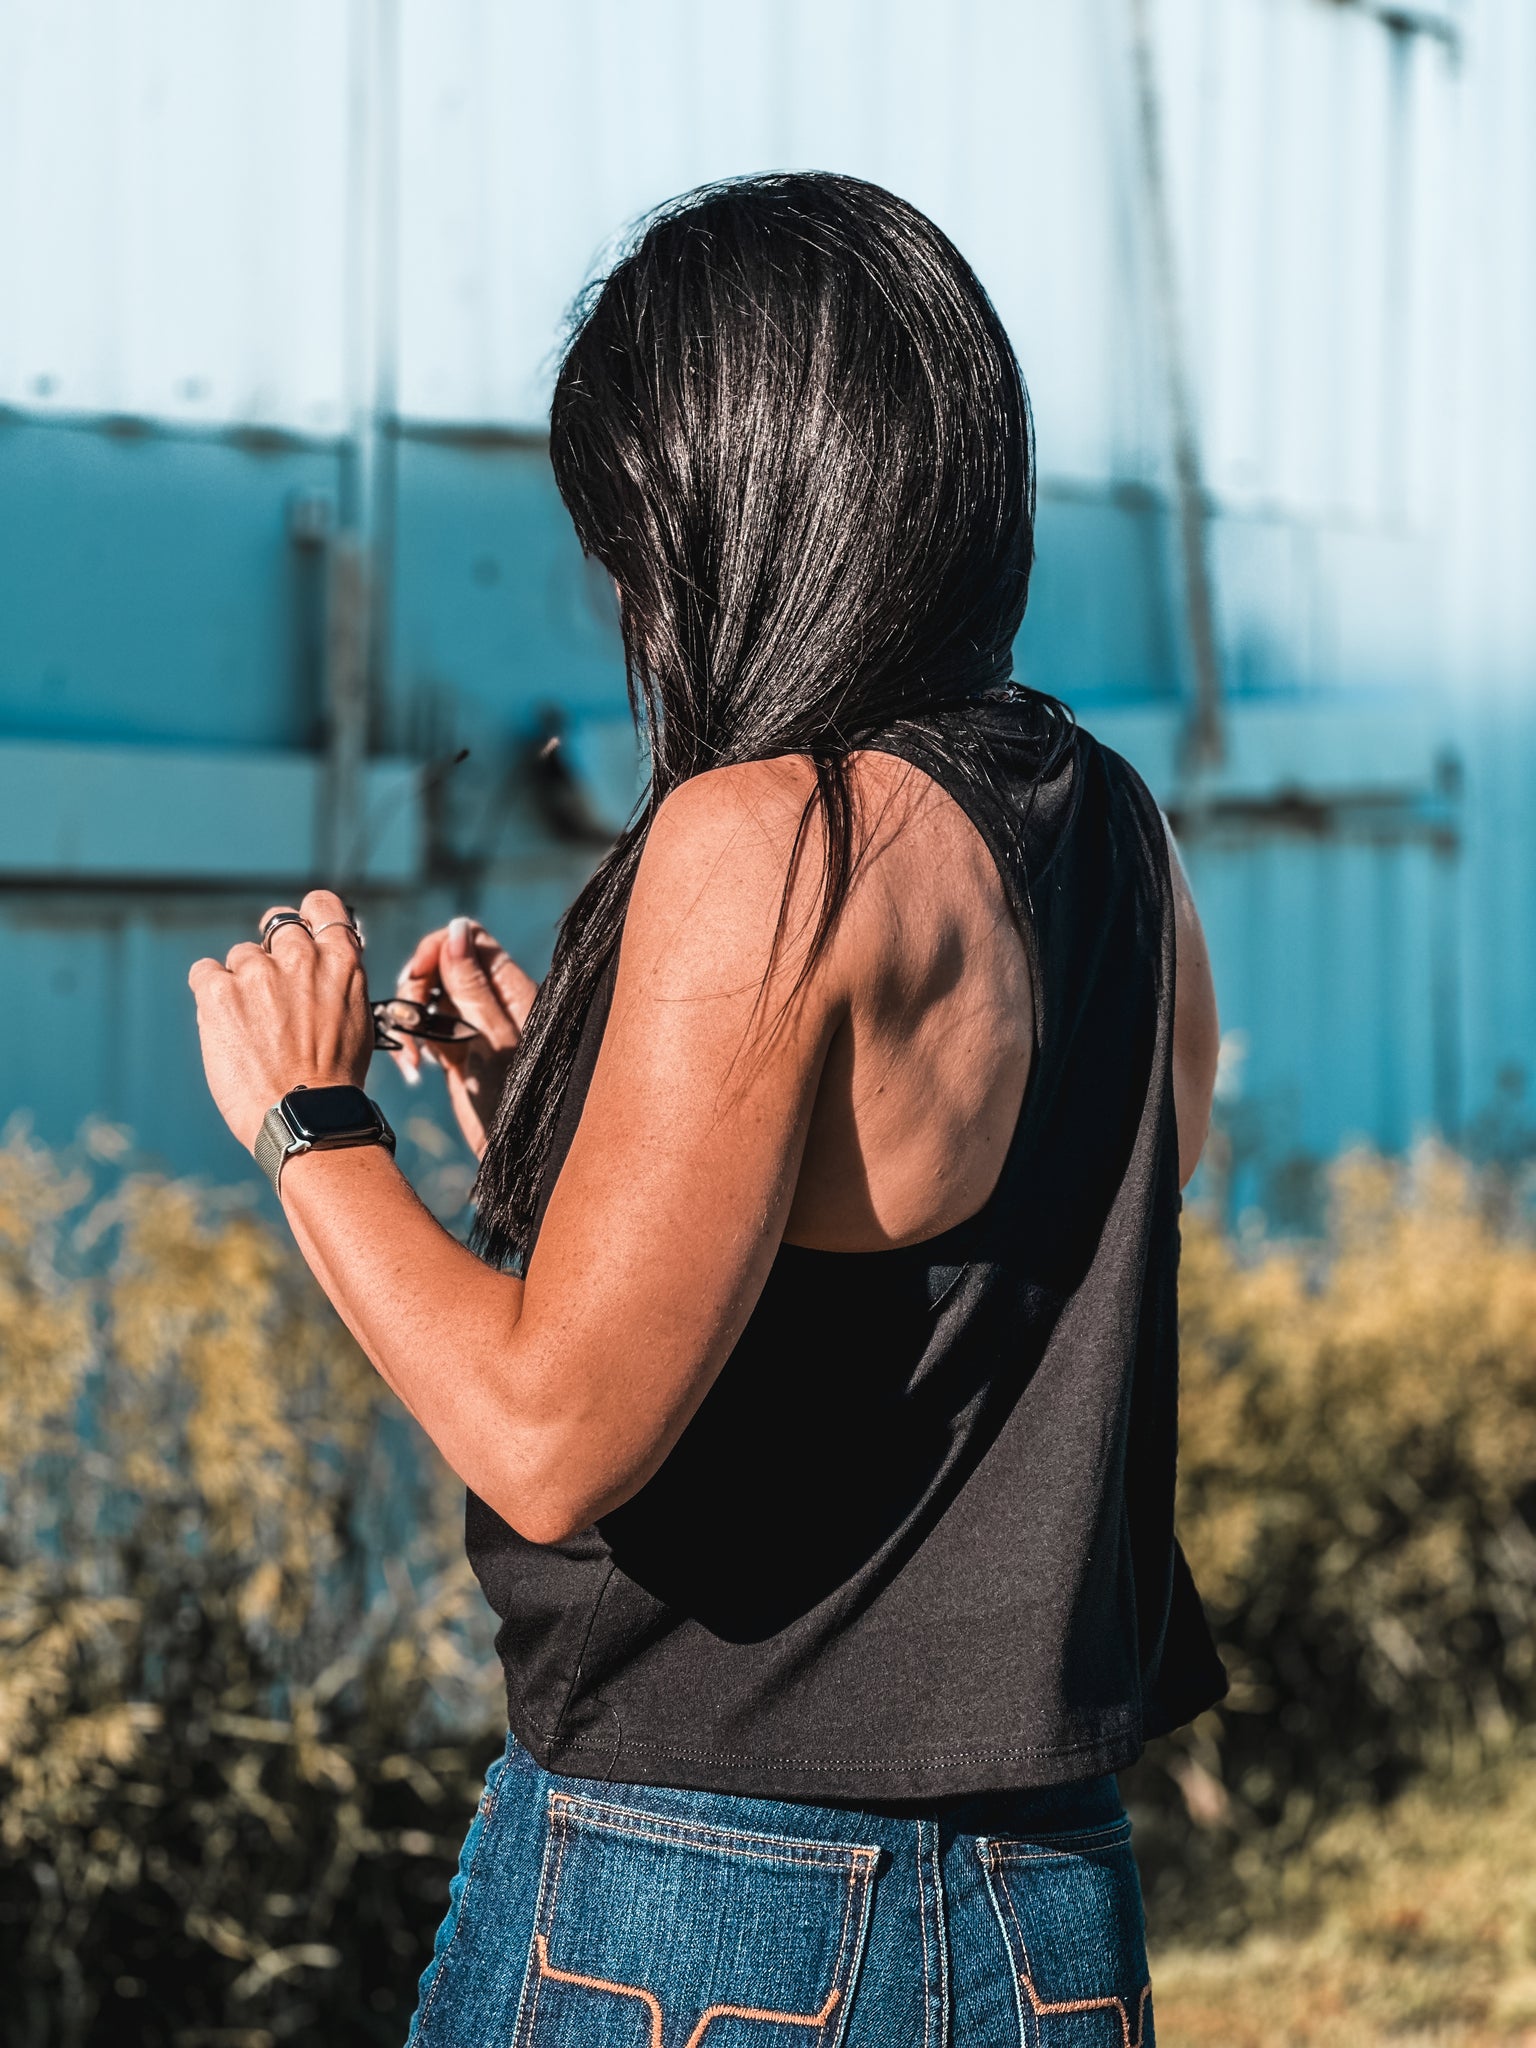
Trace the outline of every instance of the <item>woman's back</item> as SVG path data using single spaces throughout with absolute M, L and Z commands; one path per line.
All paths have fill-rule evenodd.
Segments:
M 895 756 L 869 749 L 854 760 L 855 791 L 867 844 L 834 940 L 849 997 L 846 1013 L 826 1052 L 783 1241 L 835 1253 L 881 1251 L 937 1235 L 979 1210 L 994 1186 L 1015 1129 L 1033 1057 L 1034 1009 L 1026 945 L 993 857 L 962 807 L 926 774 Z M 804 800 L 810 772 L 802 761 L 784 779 L 796 811 Z

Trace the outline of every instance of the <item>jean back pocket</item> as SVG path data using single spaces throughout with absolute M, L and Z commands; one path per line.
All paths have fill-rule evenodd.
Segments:
M 553 1791 L 549 1794 L 547 1834 L 535 1926 L 512 2048 L 829 2048 L 841 2039 L 867 1923 L 878 1849 L 748 1832 Z
M 1130 1845 L 1130 1823 L 1124 1819 L 1101 1829 L 1029 1839 L 980 1838 L 977 1843 L 988 1887 L 1015 1970 L 1023 2048 L 1155 2048 L 1140 1885 Z

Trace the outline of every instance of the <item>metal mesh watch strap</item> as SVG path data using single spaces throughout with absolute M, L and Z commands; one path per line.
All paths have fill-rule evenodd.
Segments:
M 296 1141 L 281 1113 L 280 1106 L 276 1105 L 267 1112 L 253 1149 L 255 1161 L 272 1185 L 274 1192 L 280 1194 L 280 1178 L 282 1165 Z
M 279 1103 L 267 1112 L 253 1148 L 253 1156 L 279 1196 L 282 1166 L 288 1158 L 314 1150 L 342 1149 L 375 1143 L 382 1144 L 392 1155 L 396 1148 L 396 1137 L 382 1111 L 371 1098 L 363 1097 L 375 1120 L 375 1127 L 332 1134 L 314 1130 L 304 1137 L 297 1138 Z M 303 1112 L 296 1111 L 296 1119 L 304 1126 Z M 355 1094 L 361 1095 L 361 1090 L 349 1090 Z

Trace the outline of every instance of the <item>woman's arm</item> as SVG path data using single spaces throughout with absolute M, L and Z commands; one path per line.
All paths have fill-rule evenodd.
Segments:
M 364 1349 L 463 1479 L 527 1537 L 552 1542 L 630 1497 L 660 1465 L 704 1397 L 754 1306 L 783 1232 L 825 1051 L 847 1008 L 836 944 L 792 1001 L 819 863 L 811 845 L 792 889 L 788 940 L 763 987 L 809 770 L 785 760 L 696 777 L 667 800 L 652 828 L 628 913 L 613 1004 L 581 1122 L 553 1194 L 525 1283 L 485 1266 L 431 1219 L 385 1152 L 372 1148 L 301 1155 L 283 1169 L 283 1203 L 306 1259 Z M 367 1065 L 366 992 L 353 940 L 335 927 L 316 942 L 292 926 L 278 933 L 271 956 L 252 946 L 192 969 L 209 1083 L 235 1134 L 250 1146 L 269 1105 L 298 1082 L 360 1081 Z M 313 925 L 342 915 L 337 899 L 322 891 L 303 906 Z

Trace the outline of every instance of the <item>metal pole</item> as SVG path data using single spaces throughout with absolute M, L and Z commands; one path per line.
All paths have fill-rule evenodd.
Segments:
M 389 600 L 395 527 L 395 409 L 397 401 L 398 0 L 350 0 L 349 150 L 346 294 L 350 427 L 341 458 L 339 523 L 330 551 L 326 646 L 327 762 L 317 843 L 328 880 L 344 891 L 361 879 L 367 859 L 366 762 L 389 682 Z
M 1155 303 L 1170 420 L 1180 568 L 1189 675 L 1190 706 L 1184 734 L 1184 767 L 1193 774 L 1220 764 L 1224 756 L 1223 689 L 1207 548 L 1206 494 L 1179 301 L 1177 272 L 1164 156 L 1161 111 L 1149 0 L 1129 0 L 1141 176 Z
M 391 601 L 396 531 L 399 297 L 400 29 L 399 0 L 375 0 L 376 100 L 377 104 L 374 199 L 373 379 L 367 423 L 371 447 L 370 495 L 366 518 L 373 574 L 369 674 L 375 725 L 381 725 L 387 710 L 392 648 Z

